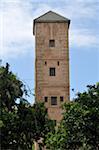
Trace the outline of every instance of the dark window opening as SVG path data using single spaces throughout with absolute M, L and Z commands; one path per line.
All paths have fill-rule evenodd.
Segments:
M 49 75 L 51 76 L 55 76 L 55 68 L 50 68 L 49 71 Z
M 63 102 L 64 99 L 62 95 L 60 98 L 61 103 L 62 102 Z
M 57 63 L 58 67 L 59 65 L 59 60 Z
M 45 65 L 47 65 L 47 62 L 45 60 Z
M 44 97 L 45 102 L 47 102 L 48 101 L 48 97 Z
M 57 105 L 57 97 L 51 97 L 51 105 Z
M 49 40 L 49 47 L 55 47 L 55 40 Z
M 48 113 L 48 108 L 46 108 L 46 113 Z

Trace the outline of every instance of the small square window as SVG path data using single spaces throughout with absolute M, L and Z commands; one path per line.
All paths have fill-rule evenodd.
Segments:
M 55 68 L 50 68 L 49 71 L 49 75 L 51 76 L 55 76 L 56 75 L 55 70 Z
M 44 97 L 45 102 L 48 102 L 48 97 Z
M 49 47 L 55 47 L 55 40 L 49 40 Z
M 62 95 L 60 98 L 61 103 L 62 101 L 63 103 L 64 98 Z
M 57 97 L 51 97 L 51 105 L 57 105 Z

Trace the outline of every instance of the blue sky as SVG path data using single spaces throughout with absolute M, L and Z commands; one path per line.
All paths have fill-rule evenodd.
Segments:
M 32 33 L 33 25 L 33 19 L 45 13 L 50 10 L 54 11 L 58 13 L 71 20 L 69 32 L 70 57 L 70 84 L 71 100 L 74 96 L 74 93 L 78 92 L 78 91 L 82 92 L 86 89 L 86 85 L 95 83 L 99 81 L 99 15 L 98 17 L 99 9 L 99 0 L 58 0 L 60 1 L 54 0 L 1 0 L 0 3 L 0 59 L 2 59 L 2 64 L 5 64 L 7 61 L 10 65 L 10 69 L 17 75 L 32 91 L 34 93 L 35 76 L 34 78 L 35 70 L 35 43 L 34 38 Z M 32 104 L 34 98 L 32 95 L 29 100 Z M 74 88 L 76 92 L 72 92 L 71 88 Z

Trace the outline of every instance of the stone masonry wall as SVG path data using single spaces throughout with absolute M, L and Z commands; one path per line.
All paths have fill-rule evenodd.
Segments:
M 63 96 L 64 98 L 64 102 L 68 101 L 69 99 L 69 59 L 68 40 L 68 23 L 36 23 L 35 27 L 35 31 L 36 59 L 35 69 L 36 71 L 35 75 L 36 77 L 36 85 L 35 89 L 36 95 L 36 100 L 39 101 L 44 101 L 44 97 L 47 96 L 48 98 L 48 102 L 45 103 L 46 108 L 48 108 L 48 113 L 50 118 L 54 120 L 60 121 L 62 117 L 61 112 L 62 111 L 60 107 L 63 102 L 60 102 L 60 96 Z M 56 76 L 49 76 L 49 68 L 51 67 L 55 67 L 56 69 Z M 57 96 L 58 104 L 54 106 L 51 105 L 51 96 Z M 54 39 L 55 41 L 55 47 L 49 47 L 49 41 L 50 39 Z M 46 66 L 45 64 L 46 61 Z M 58 64 L 59 61 L 59 66 Z

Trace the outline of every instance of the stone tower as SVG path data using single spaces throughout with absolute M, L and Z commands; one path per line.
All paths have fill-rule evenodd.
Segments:
M 51 11 L 50 11 L 39 17 L 34 20 L 33 33 L 35 36 L 35 53 L 36 57 L 35 62 L 35 88 L 36 100 L 40 102 L 44 102 L 48 112 L 49 117 L 53 120 L 57 121 L 58 122 L 62 119 L 62 115 L 61 105 L 65 102 L 69 101 L 70 94 L 69 91 L 69 51 L 68 34 L 70 22 L 70 20 Z

